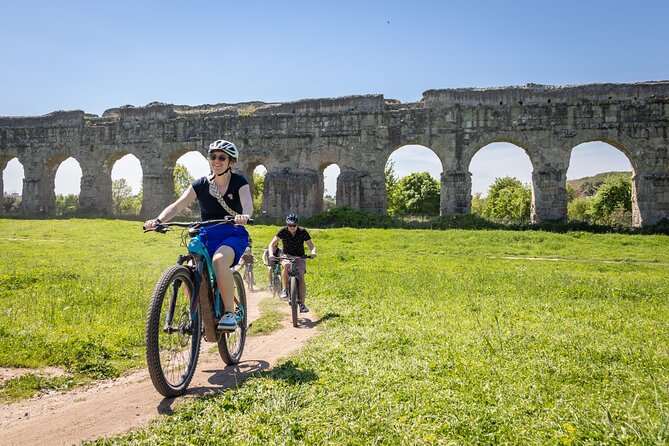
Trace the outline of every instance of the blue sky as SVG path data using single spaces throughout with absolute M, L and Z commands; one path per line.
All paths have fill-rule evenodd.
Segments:
M 80 110 L 100 116 L 105 110 L 127 104 L 142 106 L 154 101 L 190 105 L 260 101 L 269 102 L 376 93 L 405 102 L 419 101 L 424 90 L 439 88 L 484 87 L 532 83 L 558 85 L 603 82 L 634 82 L 669 79 L 668 25 L 669 1 L 609 2 L 588 0 L 552 2 L 506 1 L 451 2 L 447 1 L 339 1 L 335 2 L 293 1 L 117 1 L 113 2 L 2 0 L 0 35 L 0 116 L 42 115 L 57 110 Z M 479 153 L 470 167 L 476 191 L 479 177 L 491 174 L 477 169 L 488 169 L 498 176 L 513 175 L 529 183 L 529 170 L 524 174 L 520 149 L 495 145 Z M 592 146 L 605 155 L 595 164 L 598 170 L 620 170 L 615 149 Z M 20 168 L 11 163 L 4 172 L 5 190 L 10 191 L 15 180 L 20 184 Z M 61 171 L 74 172 L 75 162 L 60 167 L 55 191 L 65 193 Z M 414 171 L 423 171 L 419 154 L 401 164 Z M 115 169 L 128 176 L 134 175 L 131 162 L 119 163 Z M 512 170 L 500 172 L 500 159 Z M 477 168 L 478 157 L 491 157 Z M 514 162 L 514 149 L 521 156 Z

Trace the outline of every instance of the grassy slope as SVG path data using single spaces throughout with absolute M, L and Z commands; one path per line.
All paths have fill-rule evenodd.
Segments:
M 328 328 L 309 347 L 270 372 L 260 374 L 239 388 L 198 402 L 147 430 L 108 442 L 119 443 L 214 444 L 225 438 L 244 444 L 291 443 L 370 444 L 473 443 L 554 444 L 610 442 L 658 444 L 669 443 L 669 278 L 669 238 L 661 236 L 596 235 L 580 233 L 552 234 L 539 232 L 360 230 L 311 231 L 320 257 L 308 265 L 312 307 L 322 316 L 320 325 Z M 0 298 L 6 311 L 0 313 L 0 366 L 19 358 L 28 365 L 44 360 L 21 346 L 30 340 L 38 352 L 44 343 L 56 351 L 68 342 L 92 339 L 106 348 L 117 371 L 127 364 L 140 364 L 145 304 L 158 271 L 171 263 L 179 250 L 176 239 L 135 233 L 137 223 L 93 221 L 35 223 L 0 220 L 2 258 Z M 251 230 L 257 249 L 269 240 L 277 228 L 255 227 Z M 48 274 L 45 282 L 33 281 L 34 270 Z M 78 241 L 71 247 L 52 239 Z M 107 242 L 100 243 L 86 233 L 92 232 Z M 28 263 L 20 261 L 22 254 L 32 258 Z M 8 241 L 27 236 L 31 241 Z M 54 305 L 44 303 L 46 294 Z M 36 310 L 38 317 L 25 317 Z

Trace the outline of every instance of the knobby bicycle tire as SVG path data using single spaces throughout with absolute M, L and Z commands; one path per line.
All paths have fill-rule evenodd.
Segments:
M 272 292 L 272 296 L 275 297 L 276 293 L 276 291 L 274 287 L 273 273 L 273 269 L 271 267 L 268 272 L 268 286 L 269 288 Z
M 290 290 L 289 288 L 290 295 L 290 300 L 292 321 L 293 327 L 298 327 L 299 323 L 298 316 L 298 310 L 300 298 L 299 291 L 299 280 L 295 277 L 290 277 Z
M 248 285 L 249 291 L 253 291 L 255 289 L 253 288 L 254 282 L 254 274 L 252 270 L 248 271 Z
M 281 278 L 279 273 L 275 273 L 274 276 L 274 288 L 273 297 L 280 295 L 282 286 Z
M 195 372 L 199 354 L 202 330 L 201 316 L 198 305 L 196 309 L 195 319 L 191 321 L 191 297 L 194 291 L 194 286 L 190 271 L 186 266 L 174 265 L 163 273 L 155 286 L 149 306 L 146 325 L 146 355 L 149 374 L 156 390 L 165 397 L 173 397 L 181 395 L 185 392 Z M 167 315 L 174 299 L 171 330 L 165 331 Z
M 233 271 L 235 304 L 235 314 L 238 319 L 237 327 L 234 332 L 225 332 L 219 333 L 218 346 L 220 356 L 227 365 L 234 365 L 239 363 L 244 349 L 246 336 L 248 316 L 248 310 L 244 285 L 242 278 L 238 271 Z

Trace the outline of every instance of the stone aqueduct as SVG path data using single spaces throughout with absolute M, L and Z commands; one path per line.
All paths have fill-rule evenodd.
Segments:
M 404 145 L 417 144 L 430 148 L 441 160 L 441 213 L 469 213 L 471 197 L 470 161 L 479 149 L 493 142 L 510 142 L 522 148 L 532 161 L 533 221 L 564 219 L 567 212 L 566 176 L 572 148 L 584 142 L 603 141 L 624 152 L 633 167 L 633 222 L 636 226 L 649 225 L 669 217 L 669 81 L 628 84 L 598 84 L 558 87 L 537 85 L 484 89 L 447 89 L 426 91 L 419 102 L 403 103 L 372 95 L 268 104 L 259 102 L 229 105 L 180 106 L 156 103 L 141 107 L 126 106 L 108 110 L 100 117 L 79 111 L 60 111 L 37 117 L 0 117 L 0 173 L 15 156 L 24 165 L 22 212 L 28 216 L 49 216 L 55 212 L 54 179 L 59 163 L 73 156 L 82 168 L 80 207 L 91 215 L 108 215 L 112 211 L 111 172 L 114 162 L 129 153 L 139 158 L 143 171 L 143 216 L 154 216 L 173 199 L 173 172 L 177 159 L 189 150 L 203 153 L 210 140 L 222 138 L 236 142 L 242 153 L 237 169 L 250 177 L 256 166 L 263 165 L 267 168 L 262 209 L 270 216 L 280 216 L 290 211 L 309 216 L 322 208 L 323 169 L 332 163 L 340 166 L 336 195 L 337 204 L 374 212 L 385 212 L 384 168 L 391 153 Z

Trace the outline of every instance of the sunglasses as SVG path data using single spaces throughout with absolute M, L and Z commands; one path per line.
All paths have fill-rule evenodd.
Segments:
M 296 227 L 298 226 L 295 224 L 288 224 L 287 227 L 291 228 Z
M 209 159 L 213 161 L 217 159 L 221 161 L 224 161 L 228 159 L 228 156 L 224 154 L 218 154 L 212 153 L 210 154 L 209 155 Z

